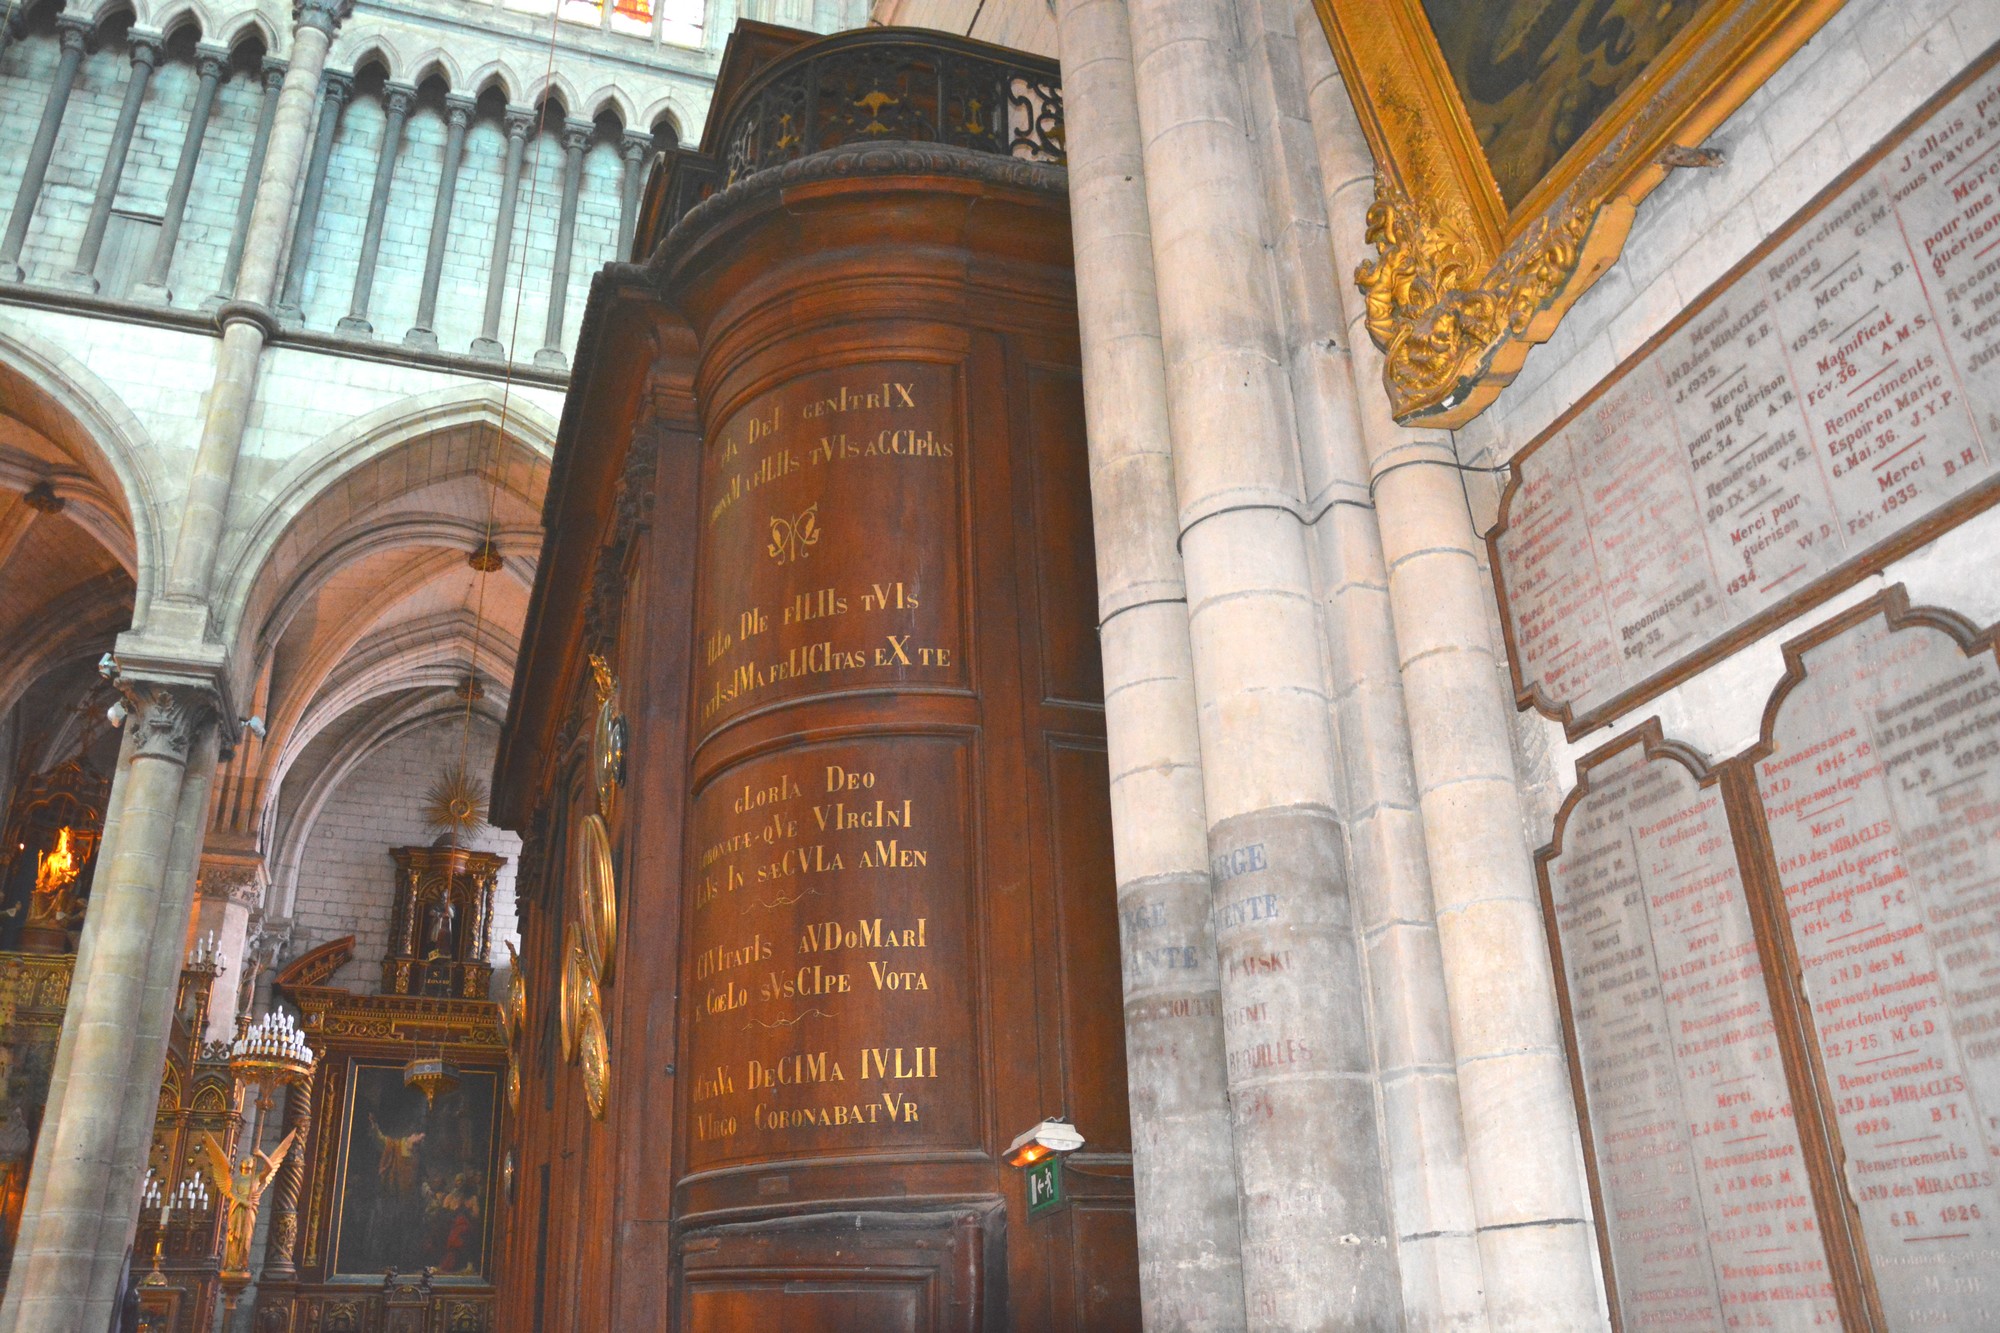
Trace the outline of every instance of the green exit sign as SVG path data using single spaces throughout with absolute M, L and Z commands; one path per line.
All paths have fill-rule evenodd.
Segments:
M 1029 1217 L 1034 1217 L 1059 1209 L 1064 1205 L 1060 1156 L 1052 1156 L 1026 1168 L 1026 1185 Z

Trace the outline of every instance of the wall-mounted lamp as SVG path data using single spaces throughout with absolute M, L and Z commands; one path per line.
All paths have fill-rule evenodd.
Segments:
M 1071 1153 L 1083 1146 L 1085 1140 L 1075 1126 L 1063 1119 L 1049 1119 L 1043 1121 L 1016 1137 L 1009 1149 L 1006 1159 L 1008 1165 L 1025 1168 L 1054 1155 Z
M 108 720 L 113 728 L 121 728 L 129 713 L 129 708 L 123 700 L 113 701 L 107 710 L 106 715 Z

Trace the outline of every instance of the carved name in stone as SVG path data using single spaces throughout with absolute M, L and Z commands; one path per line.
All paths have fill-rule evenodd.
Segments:
M 1990 647 L 1968 648 L 1941 624 L 1917 619 L 1893 628 L 1895 605 L 1878 603 L 1800 655 L 1803 677 L 1784 695 L 1774 721 L 1771 749 L 1755 769 L 1845 1175 L 1891 1328 L 2000 1328 L 2000 1307 L 1984 1288 L 2000 1259 L 2000 1201 L 1993 1190 L 2000 1149 L 2000 671 Z
M 2000 447 L 2000 162 L 2000 72 L 1987 66 L 1912 130 L 1886 146 L 1843 188 L 1796 219 L 1557 427 L 1522 452 L 1493 551 L 1519 697 L 1583 730 L 1658 692 L 1665 679 L 1738 643 L 1861 576 L 1945 520 L 2000 495 L 1993 452 Z

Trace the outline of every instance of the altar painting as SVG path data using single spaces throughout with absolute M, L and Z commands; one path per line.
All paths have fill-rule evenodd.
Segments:
M 355 1061 L 349 1068 L 343 1116 L 333 1276 L 378 1278 L 389 1267 L 407 1273 L 433 1268 L 439 1278 L 485 1279 L 491 1211 L 490 1169 L 495 1121 L 497 1076 L 491 1071 L 461 1071 L 459 1084 L 428 1105 L 422 1091 L 404 1084 L 401 1064 Z

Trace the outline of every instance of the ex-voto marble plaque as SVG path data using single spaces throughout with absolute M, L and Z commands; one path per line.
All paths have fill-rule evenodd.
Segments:
M 1677 676 L 1825 597 L 1996 496 L 1994 451 L 2000 446 L 2000 91 L 1991 56 L 1701 299 L 1663 335 L 1521 455 L 1492 545 L 1518 696 L 1581 732 L 1656 694 Z

